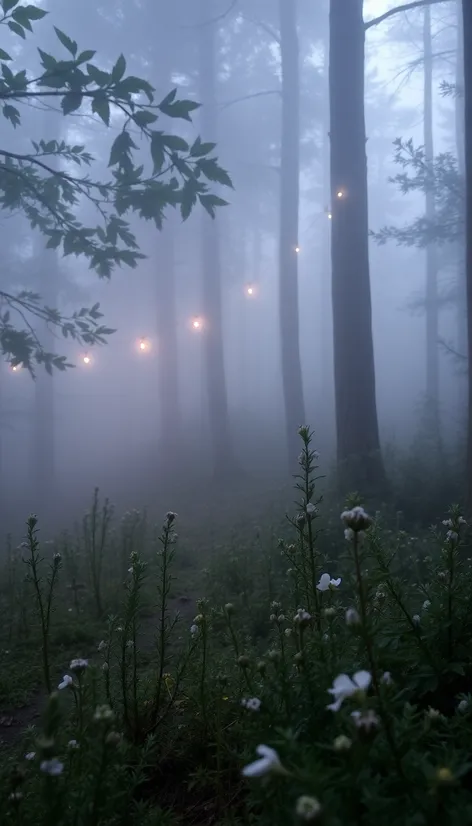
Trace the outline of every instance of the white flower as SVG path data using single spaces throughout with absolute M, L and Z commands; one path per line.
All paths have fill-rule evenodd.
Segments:
M 345 525 L 356 533 L 367 529 L 372 523 L 372 518 L 365 512 L 364 508 L 360 506 L 356 506 L 350 510 L 346 510 L 341 514 L 341 518 Z
M 421 621 L 420 615 L 416 614 L 412 616 L 412 620 L 415 625 L 419 625 Z
M 352 680 L 347 674 L 342 674 L 335 678 L 332 688 L 327 691 L 334 696 L 334 703 L 327 705 L 327 710 L 338 711 L 345 699 L 354 695 L 358 692 L 367 690 L 371 682 L 372 678 L 369 672 L 362 670 L 354 674 Z
M 73 680 L 71 676 L 69 675 L 64 675 L 62 682 L 58 685 L 58 689 L 61 690 L 73 685 Z
M 53 560 L 57 565 L 61 560 L 61 553 L 57 552 L 53 554 Z
M 425 610 L 428 610 L 431 605 L 431 603 L 429 600 L 425 600 L 422 607 L 424 611 Z
M 458 540 L 458 536 L 457 532 L 450 530 L 449 530 L 446 535 L 446 539 L 452 542 L 454 542 Z
M 43 772 L 52 776 L 57 776 L 61 774 L 64 768 L 64 764 L 56 758 L 51 759 L 42 761 L 40 764 L 40 770 Z
M 25 754 L 25 759 L 28 761 L 33 761 L 36 755 L 36 752 L 32 751 Z
M 102 669 L 105 673 L 106 672 L 109 670 L 109 666 L 108 662 L 104 662 L 102 665 Z
M 274 749 L 262 744 L 255 749 L 260 758 L 252 763 L 243 768 L 242 773 L 244 777 L 261 777 L 271 773 L 285 773 L 278 755 Z
M 126 643 L 126 647 L 130 649 L 132 649 L 134 646 L 134 641 L 132 640 L 128 640 Z
M 72 750 L 78 749 L 79 747 L 78 741 L 74 739 L 70 739 L 72 740 L 68 741 L 68 747 Z
M 352 744 L 352 740 L 345 735 L 339 735 L 334 739 L 333 747 L 336 752 L 342 752 L 347 751 L 351 748 Z
M 190 627 L 190 633 L 193 637 L 194 636 L 199 633 L 198 632 L 199 630 L 198 625 L 194 624 Z
M 379 726 L 380 722 L 379 718 L 373 710 L 362 711 L 352 711 L 351 716 L 355 723 L 356 727 L 360 729 L 364 729 L 368 731 Z
M 350 608 L 346 610 L 345 616 L 345 620 L 347 625 L 356 625 L 360 624 L 360 617 L 356 609 Z
M 332 579 L 328 573 L 321 574 L 320 580 L 316 587 L 319 591 L 323 592 L 329 590 L 333 590 L 340 586 L 341 578 L 336 579 Z
M 114 718 L 114 713 L 112 709 L 108 705 L 104 704 L 104 705 L 97 706 L 94 716 L 94 721 L 106 721 L 110 720 Z
M 451 519 L 446 519 L 442 521 L 443 526 L 448 527 L 446 528 L 451 528 L 453 527 L 453 523 Z
M 350 528 L 346 528 L 344 532 L 345 539 L 348 541 L 353 541 L 353 540 L 355 536 L 355 532 Z
M 393 684 L 393 680 L 390 672 L 384 672 L 383 676 L 381 678 L 381 682 L 386 685 L 389 686 Z
M 295 614 L 293 622 L 300 624 L 305 624 L 309 623 L 312 617 L 304 608 L 298 608 L 296 616 Z
M 461 515 L 458 519 L 458 524 L 461 525 L 466 525 L 467 523 L 464 517 L 462 516 Z
M 101 652 L 107 649 L 107 644 L 105 640 L 103 640 L 99 643 L 98 647 L 98 651 Z
M 261 700 L 257 698 L 253 697 L 248 699 L 243 699 L 241 703 L 243 707 L 244 707 L 248 710 L 256 712 L 260 710 L 261 704 Z
M 309 518 L 311 518 L 316 515 L 317 511 L 318 513 L 318 508 L 312 503 L 308 503 L 306 506 L 306 513 Z
M 457 711 L 460 713 L 464 713 L 468 710 L 469 704 L 468 700 L 466 699 L 462 699 L 459 703 L 457 707 Z
M 321 805 L 317 799 L 309 796 L 304 795 L 299 797 L 296 804 L 296 814 L 300 819 L 308 822 L 316 819 L 321 812 Z
M 88 666 L 88 660 L 80 658 L 76 658 L 78 659 L 73 659 L 70 664 L 70 667 L 71 671 L 81 671 L 85 670 Z

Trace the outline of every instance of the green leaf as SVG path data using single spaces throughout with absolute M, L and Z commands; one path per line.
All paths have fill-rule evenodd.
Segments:
M 96 53 L 96 51 L 92 50 L 85 50 L 78 55 L 76 59 L 76 62 L 78 65 L 89 61 L 92 60 Z
M 146 110 L 138 110 L 133 116 L 133 120 L 138 127 L 143 128 L 153 123 L 157 120 L 157 116 L 154 114 Z
M 51 55 L 45 52 L 40 48 L 38 46 L 38 51 L 40 55 L 42 64 L 46 71 L 55 71 L 58 64 L 58 61 Z
M 123 130 L 116 138 L 112 145 L 110 153 L 110 157 L 108 165 L 110 167 L 116 165 L 121 165 L 128 155 L 130 148 L 134 145 L 129 134 L 126 130 Z
M 93 64 L 87 63 L 87 70 L 88 74 L 92 81 L 96 83 L 98 86 L 102 87 L 106 85 L 110 82 L 110 75 L 107 73 L 99 69 Z
M 24 39 L 26 39 L 26 36 L 23 27 L 17 23 L 13 21 L 8 21 L 8 26 L 10 30 Z
M 15 107 L 8 104 L 3 105 L 3 113 L 4 117 L 10 121 L 14 127 L 20 125 L 21 121 L 19 111 Z
M 97 114 L 106 125 L 109 126 L 110 118 L 110 108 L 108 100 L 105 95 L 97 95 L 93 98 L 91 107 L 93 113 Z
M 45 17 L 48 13 L 46 10 L 42 9 L 37 6 L 32 5 L 28 5 L 23 7 L 30 21 L 31 20 L 39 20 Z
M 178 151 L 187 152 L 189 148 L 188 143 L 182 138 L 176 135 L 166 134 L 162 136 L 162 142 L 170 149 L 174 151 Z
M 13 8 L 18 4 L 19 0 L 2 0 L 2 6 L 4 14 L 6 14 Z
M 191 122 L 190 112 L 200 108 L 200 104 L 187 100 L 178 100 L 172 103 L 167 103 L 165 98 L 158 107 L 163 114 L 173 118 L 183 119 Z
M 81 93 L 71 92 L 64 96 L 61 101 L 61 106 L 64 116 L 80 108 L 83 100 L 83 96 Z
M 175 88 L 169 92 L 167 96 L 162 100 L 160 106 L 166 106 L 170 104 L 172 104 L 175 99 L 177 92 L 177 88 Z
M 126 61 L 123 55 L 121 54 L 115 64 L 112 70 L 111 75 L 111 79 L 112 83 L 117 83 L 121 80 L 125 73 L 126 69 Z
M 0 47 L 0 60 L 12 60 L 11 56 L 6 52 L 2 49 Z
M 26 10 L 26 7 L 22 6 L 18 6 L 12 13 L 12 19 L 21 26 L 25 28 L 30 31 L 33 31 L 32 26 Z
M 154 167 L 153 174 L 157 174 L 162 168 L 165 161 L 165 157 L 163 137 L 162 132 L 154 131 L 151 136 L 151 142 L 150 149 Z
M 227 172 L 219 166 L 216 159 L 203 159 L 198 162 L 198 167 L 206 178 L 211 181 L 219 183 L 224 186 L 233 187 L 231 179 Z
M 70 38 L 61 30 L 54 26 L 55 32 L 59 40 L 62 44 L 73 57 L 76 55 L 78 47 L 77 43 Z
M 215 143 L 208 142 L 204 143 L 202 142 L 200 137 L 197 138 L 190 149 L 190 155 L 193 157 L 201 157 L 209 154 L 216 147 Z

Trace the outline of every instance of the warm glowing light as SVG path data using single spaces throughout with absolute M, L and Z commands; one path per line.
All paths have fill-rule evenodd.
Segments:
M 295 252 L 298 253 L 300 252 L 300 247 L 298 246 L 295 247 Z
M 91 357 L 88 355 L 84 355 L 82 359 L 82 360 L 85 365 L 89 365 L 91 362 Z
M 150 343 L 148 339 L 146 338 L 140 338 L 138 342 L 138 348 L 140 352 L 144 353 L 149 351 L 150 349 Z
M 15 365 L 13 366 L 12 367 L 12 371 L 15 372 L 19 371 L 20 367 L 19 365 Z
M 332 214 L 333 213 L 329 212 L 327 214 L 328 219 L 331 220 L 332 220 Z
M 343 197 L 344 196 L 344 192 L 341 190 L 340 189 L 337 193 L 337 196 L 339 199 Z
M 247 284 L 245 287 L 245 293 L 248 297 L 252 297 L 254 296 L 256 292 L 255 288 L 253 284 Z
M 203 322 L 201 318 L 199 317 L 194 317 L 192 321 L 192 329 L 198 332 L 202 330 L 203 326 Z

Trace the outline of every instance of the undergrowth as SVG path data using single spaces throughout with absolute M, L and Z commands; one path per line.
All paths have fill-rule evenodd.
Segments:
M 280 536 L 267 543 L 257 527 L 250 542 L 239 548 L 237 541 L 202 573 L 203 594 L 188 622 L 174 608 L 178 515 L 169 511 L 159 529 L 151 529 L 144 513 L 127 514 L 116 532 L 111 506 L 96 495 L 80 529 L 48 546 L 40 545 L 37 516 L 30 516 L 22 548 L 9 548 L 2 589 L 3 638 L 9 646 L 2 654 L 2 674 L 14 669 L 19 650 L 28 651 L 44 685 L 45 705 L 40 724 L 29 727 L 11 749 L 3 748 L 0 783 L 0 822 L 6 826 L 92 826 L 198 824 L 282 826 L 299 822 L 321 822 L 327 826 L 351 824 L 430 826 L 472 823 L 472 620 L 471 613 L 472 571 L 467 549 L 467 524 L 455 506 L 426 534 L 416 537 L 383 522 L 381 514 L 368 514 L 357 495 L 351 496 L 335 525 L 317 492 L 317 456 L 309 429 L 302 426 L 296 503 Z

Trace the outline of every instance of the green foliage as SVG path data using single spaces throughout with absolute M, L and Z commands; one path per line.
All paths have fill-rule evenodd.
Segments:
M 125 57 L 120 55 L 110 73 L 92 62 L 95 51 L 83 50 L 64 32 L 55 27 L 55 34 L 67 55 L 57 57 L 39 48 L 40 68 L 34 74 L 16 66 L 16 61 L 4 50 L 0 49 L 0 103 L 4 117 L 15 130 L 22 127 L 21 106 L 44 100 L 60 105 L 63 115 L 89 111 L 108 127 L 112 116 L 121 120 L 122 126 L 110 149 L 108 166 L 110 174 L 109 180 L 98 180 L 85 168 L 93 168 L 94 157 L 84 146 L 72 145 L 63 140 L 32 141 L 32 150 L 26 153 L 0 147 L 0 208 L 12 213 L 19 212 L 46 238 L 48 248 L 61 250 L 64 256 L 82 256 L 99 276 L 108 278 L 117 266 L 135 267 L 143 257 L 127 219 L 133 214 L 162 228 L 166 208 L 178 208 L 184 220 L 198 203 L 213 217 L 217 208 L 227 202 L 210 191 L 209 184 L 231 187 L 230 177 L 210 154 L 216 145 L 197 141 L 191 146 L 181 137 L 156 129 L 160 114 L 190 123 L 192 114 L 199 106 L 195 101 L 178 99 L 175 88 L 159 103 L 155 101 L 153 87 L 143 79 L 128 74 Z M 91 313 L 66 319 L 56 310 L 52 312 L 41 306 L 38 298 L 2 294 L 3 302 L 20 315 L 30 313 L 43 318 L 46 312 L 51 324 L 90 344 L 104 341 L 111 331 L 103 327 L 95 330 Z M 23 364 L 31 370 L 34 362 L 62 369 L 69 366 L 64 359 L 45 353 L 27 325 L 22 329 L 11 328 L 9 317 L 0 324 L 0 348 L 10 361 Z M 2 0 L 0 22 L 23 40 L 33 29 L 32 24 L 45 16 L 46 12 L 37 6 Z M 92 206 L 100 221 L 96 226 L 86 226 L 77 217 L 78 207 L 84 200 Z M 148 144 L 149 156 L 137 145 L 136 133 Z M 75 164 L 80 170 L 76 175 L 62 168 L 65 162 Z
M 415 147 L 412 140 L 396 139 L 394 162 L 403 170 L 389 180 L 397 186 L 402 195 L 413 192 L 434 193 L 435 213 L 433 221 L 422 215 L 403 227 L 387 226 L 371 234 L 380 245 L 392 240 L 401 245 L 423 248 L 433 243 L 441 245 L 462 241 L 464 229 L 464 209 L 465 205 L 464 184 L 460 176 L 456 159 L 450 152 L 442 153 L 434 158 L 432 164 L 425 159 L 424 147 Z
M 20 747 L 4 757 L 0 769 L 0 815 L 2 824 L 97 824 L 137 823 L 281 824 L 318 821 L 330 826 L 348 823 L 381 826 L 422 826 L 469 823 L 472 817 L 470 740 L 472 729 L 471 683 L 472 671 L 470 601 L 472 593 L 472 570 L 466 544 L 468 529 L 458 507 L 452 507 L 441 525 L 415 538 L 366 514 L 356 493 L 334 526 L 323 515 L 324 506 L 316 491 L 317 458 L 309 428 L 302 427 L 296 506 L 287 519 L 287 532 L 274 547 L 270 575 L 258 586 L 268 553 L 233 553 L 225 587 L 230 589 L 224 604 L 201 598 L 186 631 L 170 608 L 178 515 L 169 511 L 148 545 L 131 549 L 124 588 L 116 548 L 130 548 L 130 536 L 144 541 L 139 514 L 127 514 L 103 558 L 103 581 L 116 584 L 101 595 L 109 618 L 96 626 L 95 652 L 85 660 L 79 649 L 64 672 L 57 667 L 57 690 L 52 692 L 40 729 L 26 731 Z M 89 564 L 89 538 L 78 535 L 75 553 L 53 545 L 50 552 L 55 578 L 50 641 L 63 619 L 63 577 L 83 575 L 88 593 L 78 607 L 77 624 L 88 623 L 95 604 L 93 573 Z M 32 600 L 43 606 L 52 590 L 41 572 L 48 563 L 48 551 L 39 556 L 35 518 L 29 519 L 27 549 L 36 561 L 33 582 L 21 583 L 9 554 L 1 605 L 22 622 Z M 266 626 L 258 639 L 250 631 L 255 617 Z M 212 581 L 225 566 L 220 549 Z M 11 601 L 21 585 L 21 599 Z M 10 635 L 13 660 L 16 642 Z M 144 634 L 147 617 L 151 635 Z M 98 496 L 94 505 L 98 521 Z

